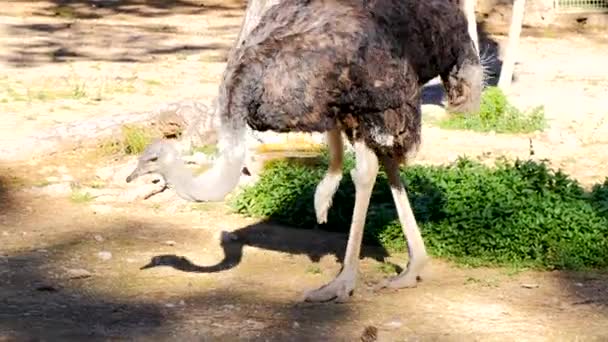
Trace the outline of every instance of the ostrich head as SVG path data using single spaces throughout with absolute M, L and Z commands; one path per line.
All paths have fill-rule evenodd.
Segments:
M 447 93 L 448 105 L 448 111 L 458 113 L 473 113 L 478 111 L 481 100 L 481 96 L 485 83 L 485 69 L 475 47 L 471 41 L 463 50 L 465 52 L 459 57 L 459 62 L 453 66 L 448 75 L 442 75 L 442 80 Z
M 130 182 L 141 176 L 154 173 L 162 176 L 166 184 L 171 186 L 180 197 L 189 201 L 221 201 L 238 183 L 241 173 L 241 166 L 243 162 L 244 150 L 240 145 L 230 149 L 220 150 L 220 154 L 213 166 L 202 174 L 194 176 L 191 169 L 187 167 L 178 150 L 169 141 L 156 140 L 147 146 L 140 156 L 135 170 L 126 178 L 126 182 Z
M 180 160 L 179 152 L 168 142 L 160 140 L 156 140 L 147 146 L 138 159 L 138 163 L 134 171 L 126 178 L 126 182 L 128 183 L 141 176 L 154 173 L 159 174 L 166 179 L 170 170 L 174 167 L 175 163 Z

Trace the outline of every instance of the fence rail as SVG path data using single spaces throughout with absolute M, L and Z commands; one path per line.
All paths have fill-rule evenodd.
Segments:
M 608 12 L 608 0 L 554 0 L 554 7 L 557 12 L 564 13 L 587 13 Z

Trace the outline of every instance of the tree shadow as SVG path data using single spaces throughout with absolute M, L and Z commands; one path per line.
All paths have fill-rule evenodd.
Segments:
M 153 25 L 114 25 L 99 23 L 94 25 L 70 24 L 57 23 L 59 24 L 22 24 L 10 26 L 7 31 L 10 36 L 38 37 L 34 39 L 26 39 L 7 43 L 5 53 L 2 57 L 11 65 L 18 67 L 29 67 L 47 63 L 62 63 L 74 61 L 121 62 L 140 63 L 153 62 L 158 56 L 174 54 L 192 54 L 210 51 L 219 51 L 224 54 L 228 52 L 231 47 L 229 43 L 173 43 L 175 34 L 171 32 L 171 27 L 157 27 Z
M 90 250 L 84 232 L 99 231 L 109 241 L 133 241 L 134 227 L 139 227 L 136 234 L 164 235 L 167 227 L 159 227 L 158 223 L 124 220 L 106 226 L 84 227 L 63 237 L 42 250 L 33 248 L 14 253 L 0 254 L 0 338 L 19 340 L 54 340 L 69 341 L 121 339 L 134 340 L 184 340 L 218 338 L 232 340 L 257 338 L 277 340 L 297 336 L 323 340 L 334 338 L 335 328 L 352 314 L 350 306 L 341 305 L 312 306 L 278 298 L 271 293 L 256 292 L 237 285 L 221 289 L 194 288 L 184 291 L 167 289 L 161 293 L 151 294 L 144 291 L 139 295 L 124 295 L 119 288 L 133 286 L 139 281 L 135 277 L 133 283 L 120 279 L 116 272 L 136 272 L 136 267 L 124 269 L 124 263 L 116 257 L 106 262 L 106 266 L 95 265 L 80 256 L 83 249 Z M 88 276 L 66 277 L 66 266 L 76 260 L 93 273 Z M 120 283 L 114 286 L 101 278 L 107 276 Z M 137 245 L 127 244 L 136 253 Z M 167 305 L 178 300 L 184 304 Z M 299 322 L 298 328 L 293 327 L 293 321 Z
M 10 181 L 8 177 L 4 176 L 0 176 L 0 203 L 3 203 L 0 206 L 0 215 L 4 215 L 6 212 L 10 212 L 13 207 L 13 199 L 9 191 Z
M 49 6 L 46 6 L 40 11 L 34 13 L 38 15 L 55 16 L 71 19 L 98 19 L 106 16 L 120 14 L 140 17 L 153 18 L 157 18 L 174 15 L 198 15 L 210 10 L 221 10 L 239 8 L 244 8 L 244 3 L 235 1 L 231 2 L 231 6 L 227 6 L 216 4 L 212 5 L 206 4 L 202 1 L 174 0 L 98 0 L 94 1 L 86 0 L 51 0 Z
M 239 2 L 223 4 L 206 4 L 201 1 L 169 0 L 104 0 L 100 1 L 80 0 L 54 0 L 47 6 L 36 6 L 31 20 L 6 24 L 5 50 L 0 51 L 0 59 L 15 67 L 30 67 L 48 63 L 61 63 L 74 61 L 125 62 L 142 63 L 151 62 L 160 56 L 170 54 L 178 54 L 183 55 L 217 50 L 225 54 L 231 48 L 232 40 L 214 43 L 191 34 L 187 35 L 181 27 L 182 23 L 160 22 L 156 19 L 167 16 L 182 17 L 199 22 L 205 15 L 220 16 L 243 11 L 244 3 Z M 237 35 L 240 25 L 228 23 L 215 26 L 209 25 L 208 34 L 213 40 L 226 34 Z M 87 19 L 103 19 L 112 15 L 112 21 Z

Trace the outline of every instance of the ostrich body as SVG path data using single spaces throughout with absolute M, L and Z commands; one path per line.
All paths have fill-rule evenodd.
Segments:
M 379 287 L 400 288 L 416 286 L 421 271 L 428 259 L 424 244 L 399 173 L 399 167 L 420 142 L 421 119 L 420 114 L 421 86 L 436 75 L 441 77 L 452 110 L 468 111 L 477 109 L 482 86 L 483 73 L 474 44 L 468 35 L 466 19 L 458 7 L 447 0 L 285 0 L 270 8 L 244 42 L 230 54 L 218 97 L 220 121 L 218 149 L 218 160 L 210 170 L 195 179 L 183 165 L 176 151 L 164 142 L 154 142 L 140 157 L 138 166 L 127 181 L 147 172 L 160 173 L 182 198 L 194 201 L 221 201 L 238 183 L 246 151 L 245 140 L 246 125 L 257 131 L 271 130 L 277 132 L 326 132 L 330 156 L 329 168 L 316 190 L 314 202 L 318 223 L 326 222 L 329 208 L 342 176 L 343 164 L 343 132 L 355 149 L 356 164 L 351 173 L 356 192 L 353 216 L 342 270 L 331 283 L 305 294 L 306 301 L 347 301 L 355 287 L 363 230 L 371 194 L 380 165 L 386 170 L 400 221 L 408 242 L 409 260 L 407 268 L 400 275 L 382 282 Z

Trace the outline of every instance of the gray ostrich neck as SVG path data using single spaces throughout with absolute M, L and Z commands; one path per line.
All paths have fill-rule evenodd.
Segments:
M 243 158 L 240 155 L 224 151 L 219 157 L 213 167 L 200 175 L 195 177 L 192 172 L 185 164 L 181 158 L 177 158 L 168 168 L 164 173 L 166 182 L 173 187 L 178 196 L 186 200 L 195 202 L 218 201 L 222 201 L 237 185 L 240 177 Z

